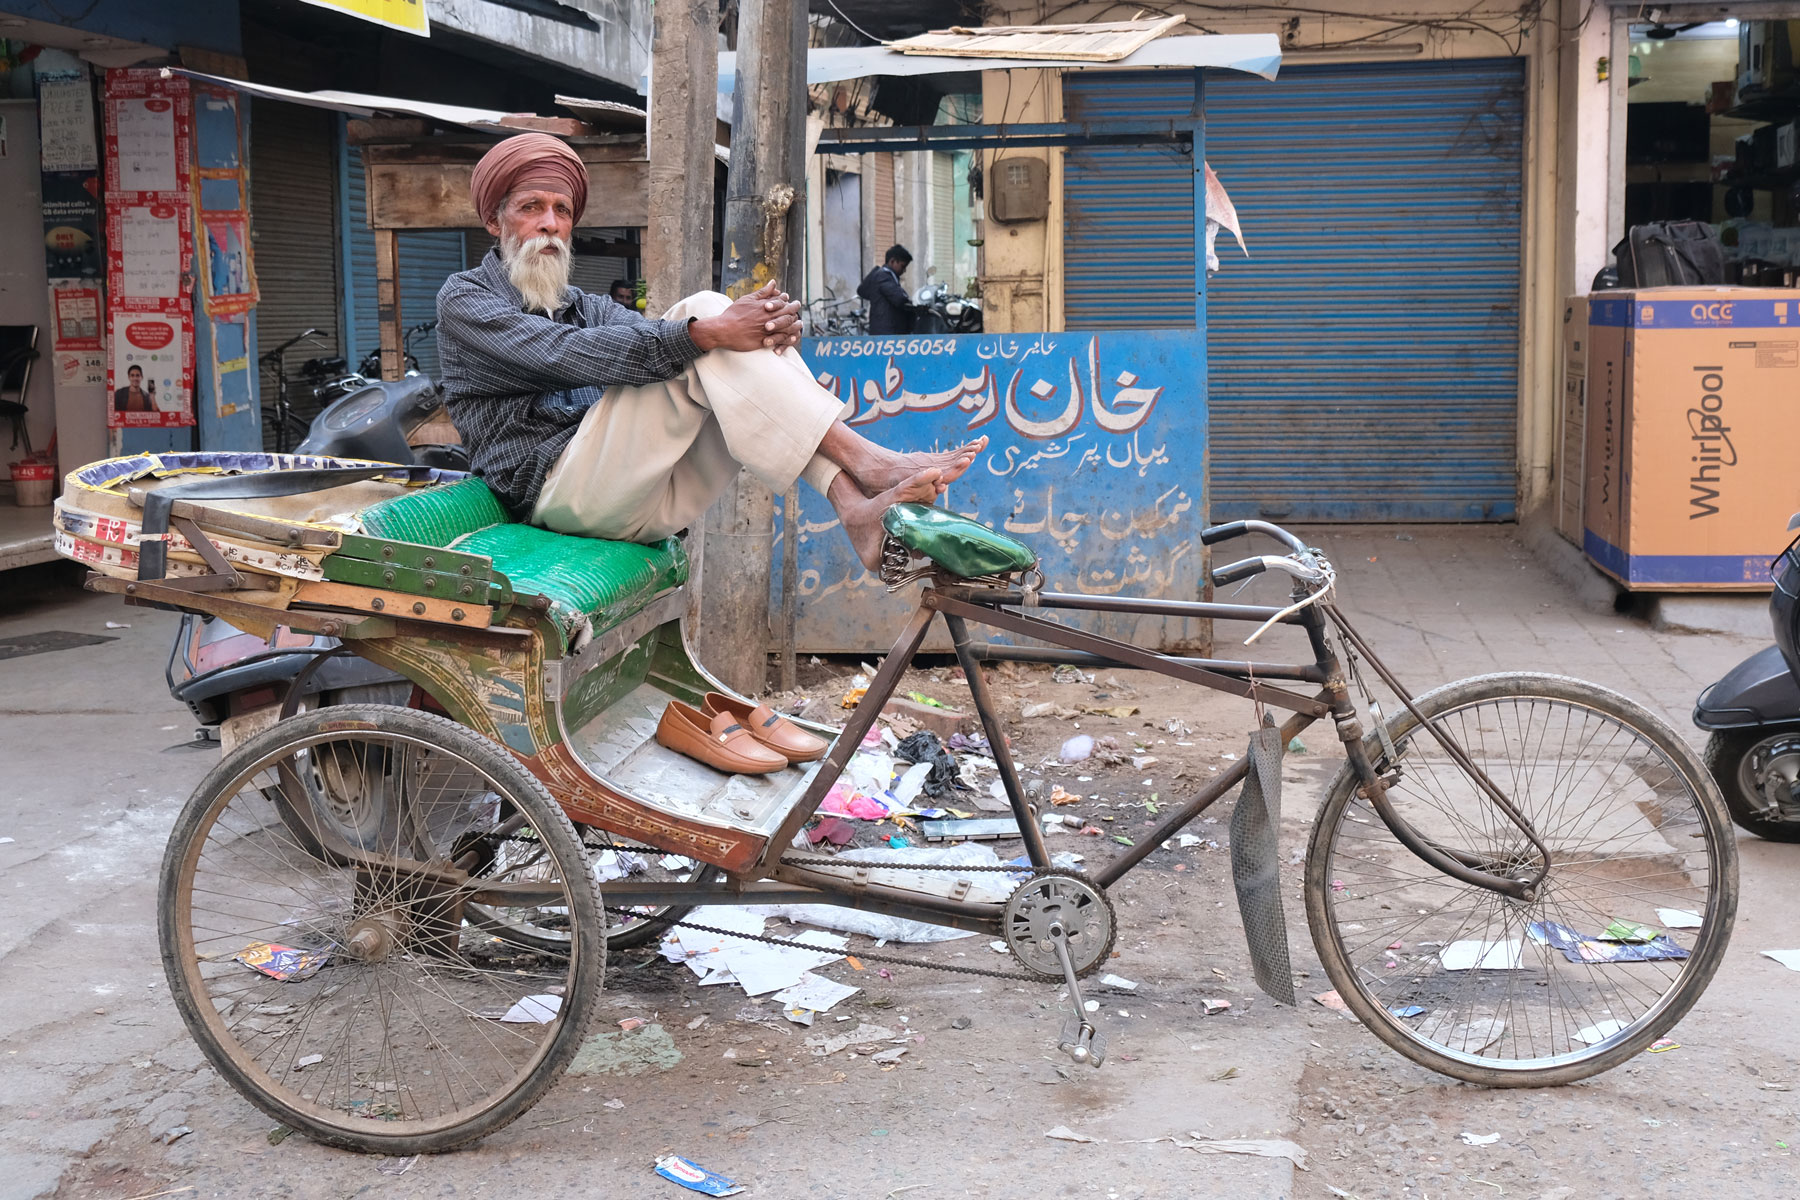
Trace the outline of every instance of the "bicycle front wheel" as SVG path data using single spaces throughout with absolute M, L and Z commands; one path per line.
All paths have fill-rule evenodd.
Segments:
M 550 1087 L 578 1048 L 603 977 L 603 922 L 595 880 L 569 821 L 541 785 L 505 749 L 442 717 L 382 705 L 343 705 L 290 717 L 235 749 L 207 776 L 176 822 L 161 870 L 159 921 L 165 969 L 182 1017 L 209 1061 L 248 1100 L 279 1121 L 328 1143 L 389 1155 L 444 1151 L 482 1137 L 521 1115 Z M 563 935 L 556 944 L 524 948 L 494 936 L 468 919 L 477 907 L 491 919 L 514 923 L 557 911 Z M 347 828 L 330 815 L 366 801 L 383 819 Z
M 1444 686 L 1416 700 L 1418 710 L 1453 738 L 1523 814 L 1549 850 L 1550 868 L 1531 901 L 1519 901 L 1442 874 L 1404 848 L 1363 796 L 1348 765 L 1333 782 L 1314 827 L 1307 861 L 1306 896 L 1309 922 L 1325 971 L 1350 1011 L 1388 1045 L 1430 1069 L 1470 1082 L 1506 1086 L 1558 1085 L 1605 1071 L 1652 1045 L 1690 1009 L 1716 971 L 1729 938 L 1737 897 L 1736 848 L 1720 796 L 1702 764 L 1670 728 L 1641 706 L 1609 690 L 1566 677 L 1522 673 L 1483 676 Z M 1390 783 L 1388 795 L 1400 817 L 1437 846 L 1477 855 L 1491 869 L 1517 876 L 1539 861 L 1536 849 L 1409 711 L 1388 722 L 1393 758 L 1374 734 L 1363 747 Z

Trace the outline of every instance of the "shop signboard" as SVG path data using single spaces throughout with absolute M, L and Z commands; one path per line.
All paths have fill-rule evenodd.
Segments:
M 394 29 L 429 37 L 429 21 L 424 0 L 303 0 L 303 2 L 342 13 Z
M 1192 329 L 807 339 L 800 350 L 819 383 L 845 402 L 846 423 L 876 442 L 895 449 L 947 448 L 986 435 L 990 444 L 939 503 L 1018 538 L 1038 552 L 1047 590 L 1192 600 L 1201 594 L 1207 420 L 1202 336 Z M 797 642 L 804 651 L 874 651 L 889 645 L 911 605 L 911 589 L 895 597 L 855 558 L 827 501 L 802 486 L 797 521 Z M 1192 624 L 1145 617 L 1085 618 L 1086 627 L 1152 646 L 1178 647 L 1202 635 Z

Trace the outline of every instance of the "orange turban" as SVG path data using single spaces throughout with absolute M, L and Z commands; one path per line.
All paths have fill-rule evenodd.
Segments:
M 504 139 L 491 148 L 475 166 L 471 180 L 471 197 L 478 216 L 485 222 L 493 218 L 505 197 L 519 190 L 543 190 L 557 192 L 572 197 L 577 221 L 585 210 L 589 183 L 586 167 L 575 151 L 562 141 L 548 134 L 531 132 Z

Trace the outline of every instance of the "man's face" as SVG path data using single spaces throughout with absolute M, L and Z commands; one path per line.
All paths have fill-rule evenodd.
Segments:
M 618 303 L 627 307 L 635 307 L 635 296 L 632 288 L 621 286 L 612 289 L 611 296 Z
M 131 366 L 128 370 L 127 376 L 128 380 L 128 385 L 135 390 L 141 390 L 143 375 L 141 368 L 136 366 Z
M 898 259 L 888 259 L 887 266 L 898 276 L 903 276 L 909 266 L 909 262 Z
M 514 192 L 508 197 L 494 220 L 488 221 L 485 226 L 490 234 L 503 240 L 509 237 L 515 242 L 524 243 L 535 237 L 546 236 L 566 244 L 571 242 L 575 212 L 572 198 L 562 193 L 542 190 Z

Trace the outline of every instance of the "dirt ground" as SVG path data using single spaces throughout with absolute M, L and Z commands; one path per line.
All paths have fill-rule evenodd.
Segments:
M 56 1024 L 0 1017 L 0 1146 L 58 1163 L 56 1197 L 675 1196 L 686 1194 L 648 1169 L 656 1155 L 675 1152 L 735 1179 L 753 1196 L 790 1197 L 1325 1197 L 1681 1197 L 1703 1186 L 1722 1196 L 1791 1197 L 1799 1063 L 1783 1029 L 1795 978 L 1755 951 L 1800 943 L 1800 893 L 1789 884 L 1794 849 L 1743 838 L 1740 916 L 1734 943 L 1708 995 L 1675 1032 L 1676 1047 L 1567 1088 L 1505 1091 L 1466 1086 L 1413 1066 L 1348 1018 L 1306 998 L 1327 988 L 1304 924 L 1300 861 L 1312 814 L 1341 761 L 1328 725 L 1313 727 L 1284 765 L 1283 892 L 1301 1007 L 1277 1005 L 1255 988 L 1229 879 L 1227 797 L 1191 827 L 1201 845 L 1160 849 L 1111 891 L 1121 929 L 1110 971 L 1138 984 L 1134 991 L 1095 985 L 1110 1046 L 1103 1069 L 1077 1067 L 1054 1049 L 1064 1014 L 1059 988 L 877 963 L 828 965 L 821 973 L 863 989 L 807 1031 L 730 986 L 706 988 L 646 949 L 616 956 L 596 1021 L 611 1047 L 594 1073 L 568 1075 L 534 1111 L 472 1149 L 431 1159 L 373 1160 L 285 1137 L 206 1068 L 162 996 L 154 953 L 132 962 L 71 953 L 83 920 L 150 926 L 155 843 L 198 772 L 191 760 L 166 759 L 133 812 L 149 852 L 135 847 L 88 910 L 61 917 L 52 933 L 8 949 L 0 1013 L 21 1002 L 20 972 L 59 971 Z M 1749 640 L 1666 633 L 1575 608 L 1508 535 L 1414 531 L 1429 547 L 1394 546 L 1392 529 L 1339 538 L 1348 594 L 1398 598 L 1366 630 L 1420 686 L 1494 667 L 1555 666 L 1646 696 L 1675 721 L 1702 684 L 1755 647 Z M 1249 706 L 1137 674 L 1014 667 L 996 673 L 995 689 L 1026 779 L 1085 797 L 1066 809 L 1102 831 L 1052 836 L 1051 850 L 1082 853 L 1089 868 L 1145 833 L 1170 802 L 1244 752 Z M 891 953 L 959 966 L 1004 967 L 981 936 L 920 947 L 852 940 L 852 953 Z M 1305 1170 L 1284 1159 L 1201 1153 L 1178 1143 L 1190 1137 L 1292 1140 L 1305 1149 Z M 835 705 L 858 661 L 806 663 L 801 685 L 819 708 Z M 1077 733 L 1113 738 L 1125 759 L 1116 765 L 1054 763 L 1059 745 Z M 956 706 L 968 693 L 953 667 L 915 671 L 903 685 Z M 815 1057 L 804 1038 L 870 1023 L 894 1034 Z M 1022 718 L 1026 706 L 1048 703 L 1077 713 Z M 1390 561 L 1429 549 L 1431 569 Z M 894 1064 L 871 1059 L 899 1044 L 908 1052 Z M 166 703 L 143 720 L 180 723 Z M 182 1124 L 194 1131 L 167 1145 L 159 1137 Z M 1048 1138 L 1061 1125 L 1092 1142 Z M 81 610 L 92 624 L 116 610 Z M 136 656 L 154 662 L 153 636 Z M 1462 1133 L 1500 1137 L 1470 1146 Z

